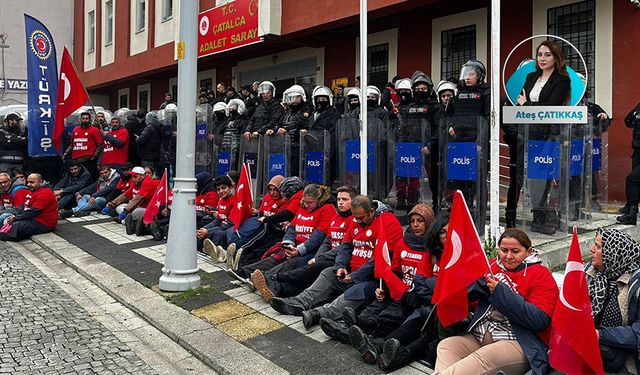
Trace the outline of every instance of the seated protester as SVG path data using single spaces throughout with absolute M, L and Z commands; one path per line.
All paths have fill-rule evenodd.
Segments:
M 285 299 L 277 297 L 271 298 L 270 306 L 280 313 L 292 315 L 302 315 L 305 328 L 309 328 L 317 324 L 321 318 L 338 319 L 342 314 L 345 307 L 359 308 L 374 300 L 374 292 L 378 284 L 373 275 L 373 253 L 376 241 L 381 228 L 385 228 L 388 244 L 392 248 L 401 240 L 403 231 L 399 222 L 386 206 L 380 202 L 372 202 L 368 196 L 358 195 L 352 202 L 352 213 L 354 220 L 348 230 L 342 245 L 338 249 L 335 265 L 322 271 L 314 283 L 297 296 Z M 332 302 L 323 306 L 315 307 L 336 294 L 343 292 L 340 296 Z
M 420 203 L 415 205 L 408 215 L 410 225 L 405 230 L 403 240 L 397 242 L 395 247 L 388 250 L 393 251 L 392 264 L 393 273 L 406 285 L 408 290 L 413 284 L 414 275 L 418 274 L 427 277 L 431 277 L 433 268 L 431 255 L 427 248 L 427 234 L 434 220 L 433 210 L 425 204 Z M 377 288 L 375 292 L 376 300 L 362 311 L 353 322 L 348 318 L 349 323 L 357 323 L 356 329 L 362 333 L 366 332 L 376 336 L 384 336 L 401 324 L 404 320 L 415 309 L 398 301 L 393 301 L 385 289 Z M 320 326 L 328 336 L 347 344 L 351 344 L 349 337 L 349 327 L 346 322 L 323 318 L 320 322 Z M 368 363 L 375 363 L 377 356 L 362 357 Z
M 150 233 L 155 241 L 161 241 L 168 235 L 170 220 L 171 209 L 173 198 L 173 190 L 170 189 L 167 195 L 168 203 L 159 207 L 159 212 L 150 224 L 144 224 L 143 220 L 138 221 L 138 225 L 136 227 L 136 233 Z M 145 229 L 138 228 L 143 225 Z
M 638 345 L 640 313 L 638 292 L 640 273 L 640 245 L 627 234 L 615 229 L 599 229 L 590 250 L 593 257 L 590 265 L 586 266 L 586 271 L 592 312 L 597 333 L 605 373 L 614 373 L 619 374 L 636 373 L 640 365 L 638 354 Z
M 232 191 L 233 181 L 226 175 L 216 177 L 214 181 L 218 194 L 220 198 L 218 203 L 217 210 L 214 215 L 214 219 L 208 224 L 196 231 L 197 238 L 202 241 L 202 245 L 197 247 L 203 249 L 211 257 L 214 262 L 222 262 L 226 261 L 226 250 L 222 247 L 226 247 L 227 229 L 231 228 L 233 224 L 228 217 L 232 208 L 236 202 L 236 198 Z
M 428 231 L 426 246 L 430 254 L 432 268 L 430 277 L 424 276 L 428 273 L 414 275 L 411 289 L 404 293 L 401 300 L 392 304 L 376 317 L 369 317 L 365 314 L 357 315 L 352 309 L 345 309 L 343 316 L 345 323 L 350 326 L 349 333 L 351 343 L 360 353 L 364 361 L 368 363 L 374 363 L 376 357 L 379 368 L 386 372 L 402 367 L 415 360 L 425 359 L 430 363 L 434 363 L 435 351 L 441 335 L 452 335 L 458 333 L 461 326 L 467 327 L 463 322 L 452 326 L 433 335 L 430 328 L 437 325 L 431 301 L 437 275 L 439 270 L 438 265 L 446 242 L 449 219 L 449 213 L 441 212 L 436 218 Z M 430 316 L 432 320 L 425 331 L 425 326 Z
M 53 191 L 57 201 L 57 206 L 59 210 L 60 217 L 63 218 L 70 217 L 74 212 L 68 208 L 72 207 L 76 200 L 76 193 L 88 186 L 92 185 L 92 180 L 90 172 L 80 163 L 77 161 L 73 160 L 68 163 L 68 173 L 59 181 L 55 185 Z
M 27 179 L 27 185 L 30 190 L 23 205 L 18 208 L 15 213 L 7 217 L 2 224 L 6 231 L 0 232 L 0 240 L 7 241 L 20 241 L 29 238 L 33 235 L 51 232 L 56 228 L 58 219 L 58 213 L 56 207 L 56 199 L 53 192 L 50 188 L 42 186 L 43 182 L 42 175 L 33 173 L 29 175 Z
M 145 175 L 145 170 L 141 167 L 135 167 L 129 172 L 132 181 L 128 189 L 107 204 L 107 208 L 115 212 L 118 216 L 114 218 L 114 222 L 121 223 L 124 219 L 127 234 L 134 234 L 136 226 L 135 221 L 141 219 L 145 209 L 155 192 L 158 182 Z
M 228 270 L 229 275 L 244 282 L 248 281 L 241 277 L 234 272 L 245 265 L 254 263 L 260 260 L 264 253 L 275 244 L 282 239 L 289 224 L 300 207 L 301 200 L 303 195 L 304 183 L 298 176 L 284 178 L 278 185 L 278 189 L 285 198 L 284 202 L 273 215 L 267 215 L 261 216 L 257 219 L 262 225 L 261 230 L 249 238 L 245 239 L 247 241 L 241 246 L 236 246 L 237 249 L 231 269 Z
M 281 242 L 277 243 L 268 250 L 258 262 L 240 268 L 236 273 L 244 278 L 249 277 L 255 270 L 267 271 L 288 259 L 293 262 L 292 267 L 296 268 L 305 265 L 315 254 L 329 232 L 330 223 L 335 215 L 335 208 L 327 202 L 331 196 L 331 187 L 314 184 L 310 184 L 305 187 L 301 206 L 296 213 Z
M 244 253 L 246 258 L 248 254 L 244 250 L 236 251 L 241 248 L 261 232 L 266 231 L 266 225 L 259 221 L 260 217 L 272 216 L 278 213 L 282 210 L 286 200 L 278 188 L 278 184 L 284 180 L 284 176 L 280 175 L 273 176 L 267 185 L 267 191 L 258 209 L 252 208 L 254 216 L 249 217 L 239 226 L 237 230 L 228 232 L 227 239 L 229 245 L 227 249 L 227 266 L 228 270 L 232 270 L 237 269 L 236 264 L 240 262 L 240 257 Z
M 117 193 L 116 197 L 128 190 L 131 185 L 132 181 L 130 173 L 133 167 L 129 162 L 122 167 L 120 174 L 120 181 L 116 185 L 116 193 Z M 118 216 L 118 214 L 115 210 L 111 210 L 108 205 L 100 211 L 105 215 Z
M 500 371 L 510 374 L 523 374 L 531 369 L 534 374 L 546 374 L 551 370 L 548 359 L 548 345 L 551 319 L 559 293 L 555 280 L 531 246 L 531 241 L 524 231 L 516 228 L 508 228 L 498 240 L 499 254 L 491 269 L 493 276 L 489 274 L 471 286 L 470 301 L 476 294 L 479 298 L 478 304 L 466 334 L 446 338 L 438 344 L 435 371 L 440 374 L 451 374 L 459 372 L 478 374 L 491 374 Z
M 16 209 L 24 203 L 29 192 L 28 188 L 20 180 L 16 179 L 16 181 L 12 182 L 10 175 L 4 172 L 0 172 L 0 227 L 4 221 L 4 219 L 14 213 Z
M 351 201 L 357 194 L 354 188 L 350 186 L 342 186 L 337 189 L 337 205 L 338 211 L 332 219 L 329 228 L 329 233 L 313 258 L 301 267 L 296 266 L 297 260 L 292 258 L 264 273 L 260 270 L 256 270 L 251 276 L 252 283 L 265 301 L 269 302 L 274 296 L 285 297 L 292 297 L 302 292 L 313 283 L 324 269 L 334 265 L 338 247 L 342 243 L 345 234 L 353 219 L 351 215 Z
M 101 164 L 98 168 L 100 175 L 97 182 L 79 191 L 76 195 L 77 206 L 71 209 L 75 217 L 80 217 L 89 215 L 91 211 L 101 211 L 106 207 L 107 203 L 120 194 L 116 188 L 120 180 L 120 176 L 116 170 Z
M 214 183 L 214 179 L 210 173 L 205 172 L 196 173 L 196 213 L 197 227 L 199 228 L 211 221 L 211 216 L 216 208 L 220 198 L 216 190 Z
M 117 173 L 121 173 L 122 169 L 128 162 L 129 140 L 129 133 L 123 125 L 118 117 L 114 116 L 111 120 L 110 125 L 110 129 L 101 131 L 104 142 L 101 160 L 101 164 L 116 169 Z

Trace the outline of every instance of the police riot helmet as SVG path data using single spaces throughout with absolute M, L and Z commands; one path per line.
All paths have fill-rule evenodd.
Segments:
M 444 81 L 440 81 L 438 85 L 436 90 L 439 103 L 441 101 L 440 97 L 441 93 L 448 90 L 453 92 L 453 96 L 457 96 L 457 87 L 454 83 L 449 81 L 443 80 Z
M 218 102 L 214 104 L 213 110 L 214 112 L 218 112 L 222 111 L 226 112 L 227 106 L 227 104 L 223 102 Z
M 407 90 L 411 91 L 412 89 L 412 84 L 410 79 L 406 78 L 399 79 L 396 83 L 395 87 L 397 91 L 403 90 Z
M 301 99 L 300 103 L 306 102 L 306 94 L 304 89 L 299 85 L 294 85 L 285 90 L 283 97 L 283 101 L 290 105 L 294 104 L 298 104 L 296 97 Z
M 276 89 L 274 85 L 274 84 L 269 81 L 264 81 L 259 84 L 257 92 L 260 95 L 267 92 L 271 92 L 274 97 L 276 93 Z
M 173 103 L 170 103 L 166 105 L 164 109 L 168 111 L 177 111 L 177 105 Z
M 467 85 L 465 80 L 472 72 L 476 74 L 477 78 L 477 84 L 484 83 L 486 75 L 486 69 L 483 63 L 477 60 L 468 60 L 462 67 L 461 69 L 459 82 L 463 85 Z
M 428 90 L 427 91 L 431 92 L 433 89 L 433 82 L 430 76 L 419 70 L 416 70 L 413 74 L 411 80 L 411 89 L 414 90 L 416 85 L 422 83 L 427 85 L 428 86 Z
M 313 90 L 312 94 L 312 98 L 315 105 L 316 99 L 317 97 L 322 96 L 327 96 L 329 101 L 329 105 L 333 105 L 332 99 L 333 96 L 330 89 L 328 87 L 324 86 L 318 86 Z
M 355 97 L 359 98 L 361 93 L 359 88 L 353 88 L 348 91 L 346 96 L 350 99 L 353 97 Z
M 239 99 L 233 99 L 231 100 L 230 100 L 226 107 L 227 111 L 229 112 L 233 110 L 236 110 L 238 114 L 242 115 L 245 111 L 245 105 L 243 101 Z
M 371 98 L 370 97 L 375 99 L 376 100 L 378 105 L 380 105 L 381 96 L 381 92 L 380 91 L 376 86 L 370 85 L 366 88 L 367 99 Z

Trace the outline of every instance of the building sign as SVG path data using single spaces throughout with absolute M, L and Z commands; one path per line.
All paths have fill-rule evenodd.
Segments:
M 18 91 L 27 91 L 27 80 L 17 79 L 12 79 L 8 78 L 3 80 L 4 79 L 0 78 L 0 89 L 5 90 L 3 89 Z
M 236 48 L 262 41 L 258 35 L 258 25 L 259 21 L 258 6 L 258 0 L 236 0 L 227 4 L 210 9 L 199 14 L 198 21 L 199 28 L 198 43 L 198 57 L 202 57 L 230 50 Z
M 505 106 L 503 109 L 503 122 L 510 124 L 587 124 L 587 106 Z

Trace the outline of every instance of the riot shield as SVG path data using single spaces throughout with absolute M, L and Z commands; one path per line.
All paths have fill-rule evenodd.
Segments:
M 161 146 L 161 162 L 168 171 L 171 180 L 175 174 L 176 150 L 177 122 L 177 111 L 164 109 L 158 111 L 158 120 L 163 126 L 163 130 Z
M 279 135 L 277 133 L 270 136 L 265 135 L 261 137 L 263 146 L 263 150 L 264 160 L 263 164 L 262 181 L 258 181 L 259 186 L 265 186 L 271 178 L 277 175 L 281 175 L 286 177 L 291 176 L 291 167 L 289 162 L 291 155 L 291 142 L 289 134 Z
M 243 135 L 240 139 L 239 152 L 239 164 L 240 166 L 245 163 L 249 164 L 250 171 L 253 182 L 254 190 L 254 194 L 257 196 L 261 196 L 263 187 L 256 182 L 261 181 L 262 173 L 260 169 L 262 159 L 260 156 L 262 153 L 260 149 L 260 142 L 258 138 L 251 138 L 247 139 Z
M 454 194 L 458 189 L 462 192 L 478 232 L 482 237 L 485 228 L 487 200 L 487 185 L 486 180 L 488 164 L 488 124 L 482 116 L 461 115 L 442 118 L 439 128 L 441 132 L 440 139 L 442 143 L 440 149 L 440 175 L 439 206 L 440 210 L 450 210 Z
M 401 210 L 408 210 L 419 202 L 425 202 L 432 199 L 429 189 L 429 175 L 431 171 L 431 151 L 432 145 L 428 143 L 431 137 L 431 124 L 425 119 L 411 119 L 400 119 L 395 122 L 394 131 L 391 135 L 394 139 L 393 156 L 390 160 L 392 164 L 392 173 L 394 186 L 390 195 L 396 197 L 396 209 Z
M 326 130 L 309 130 L 300 134 L 300 168 L 299 175 L 305 182 L 325 185 L 330 186 L 330 172 L 331 134 Z
M 367 147 L 367 185 L 368 195 L 375 199 L 386 200 L 391 187 L 390 178 L 392 174 L 388 172 L 393 164 L 389 162 L 388 151 L 393 149 L 393 141 L 387 139 L 387 125 L 378 119 L 368 118 Z M 336 123 L 336 133 L 338 137 L 338 156 L 340 167 L 340 184 L 354 186 L 357 191 L 361 190 L 360 185 L 360 147 L 359 118 L 343 118 Z
M 610 123 L 610 119 L 601 120 L 596 118 L 588 124 L 591 128 L 591 132 L 587 132 L 585 139 L 585 156 L 591 155 L 591 158 L 585 158 L 585 178 L 583 198 L 584 207 L 589 208 L 594 216 L 601 212 L 605 211 L 608 207 L 608 130 Z M 591 170 L 591 174 L 588 174 L 588 170 Z
M 211 105 L 207 104 L 201 104 L 196 107 L 196 131 L 195 154 L 195 165 L 196 173 L 206 171 L 212 173 L 213 171 L 212 160 L 213 162 L 212 153 L 213 149 L 208 138 L 208 131 L 211 125 L 213 113 Z M 228 170 L 224 172 L 225 174 Z

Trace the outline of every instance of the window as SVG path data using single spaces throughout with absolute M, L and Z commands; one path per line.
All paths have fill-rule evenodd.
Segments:
M 458 79 L 460 70 L 463 64 L 470 59 L 476 59 L 476 25 L 471 25 L 443 31 L 442 30 L 441 55 L 442 59 L 441 64 L 441 75 L 440 79 L 444 80 L 451 79 Z
M 88 14 L 88 27 L 87 52 L 90 52 L 88 53 L 94 52 L 95 48 L 95 11 L 91 10 Z
M 367 68 L 368 76 L 368 85 L 373 85 L 377 87 L 382 91 L 388 82 L 389 62 L 389 44 L 386 43 L 368 47 L 368 70 Z
M 173 12 L 173 0 L 162 0 L 162 20 L 164 21 L 172 18 Z
M 119 108 L 128 108 L 129 106 L 129 104 L 128 95 L 126 94 L 119 96 Z
M 110 0 L 105 3 L 105 46 L 110 45 L 113 41 L 113 31 L 114 27 L 113 20 L 113 14 L 114 10 L 113 5 L 113 0 Z
M 204 79 L 200 80 L 200 89 L 204 88 L 208 91 L 212 89 L 213 87 L 213 82 L 212 78 L 207 78 L 209 79 Z
M 139 32 L 144 30 L 146 25 L 146 0 L 137 0 L 137 7 L 136 16 L 137 14 L 136 23 L 136 32 Z
M 548 9 L 548 23 L 547 28 L 549 34 L 560 36 L 575 45 L 578 50 L 582 53 L 588 68 L 588 81 L 587 93 L 594 94 L 595 86 L 595 0 L 587 0 L 563 6 Z M 579 72 L 584 73 L 582 61 L 576 51 L 568 45 L 560 42 L 561 47 L 567 61 L 567 65 Z
M 176 102 L 177 104 L 178 96 L 178 87 L 177 85 L 173 85 L 171 89 L 172 97 L 175 103 Z
M 138 109 L 149 110 L 149 105 L 148 107 L 149 101 L 149 94 L 148 90 L 143 90 L 138 92 Z

